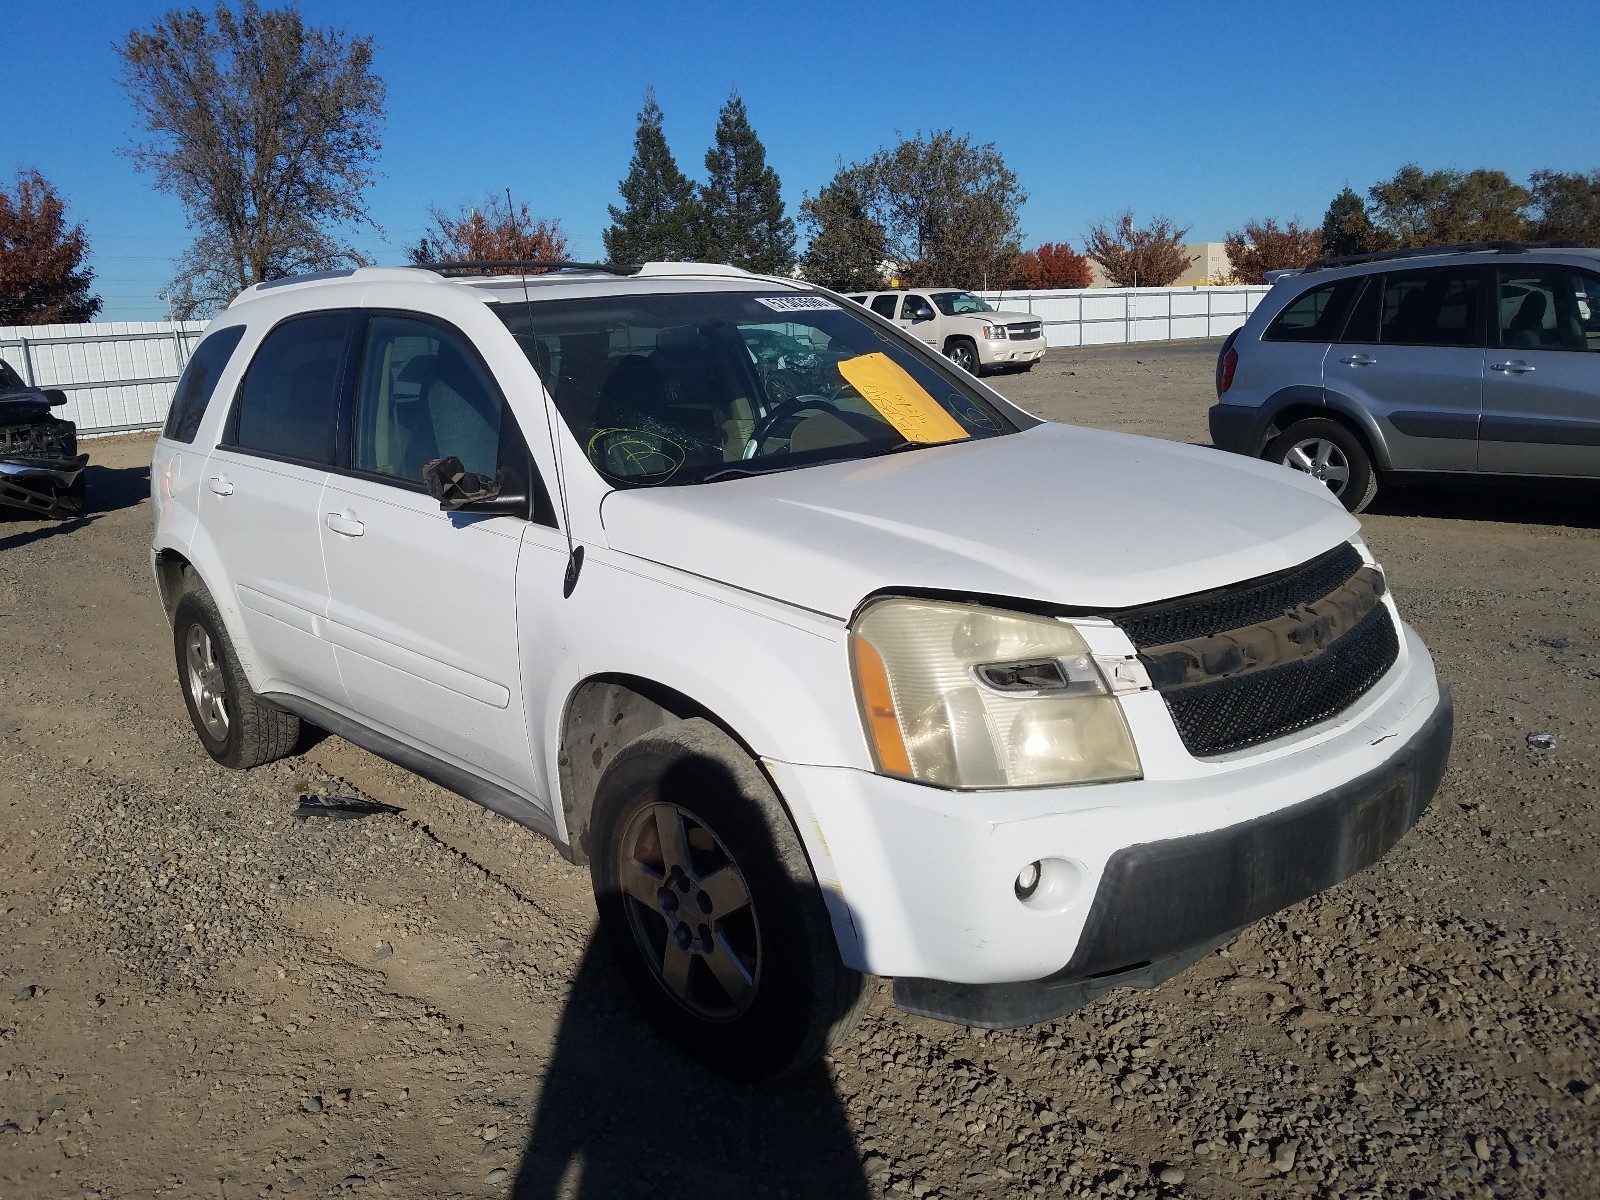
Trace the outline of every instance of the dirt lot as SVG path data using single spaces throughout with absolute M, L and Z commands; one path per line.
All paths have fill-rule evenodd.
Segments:
M 881 995 L 838 1057 L 787 1088 L 763 1092 L 711 1079 L 640 1030 L 593 949 L 588 880 L 534 836 L 332 738 L 277 766 L 239 775 L 213 766 L 190 729 L 177 688 L 169 637 L 148 578 L 147 436 L 91 444 L 90 517 L 64 525 L 0 522 L 0 948 L 0 1196 L 625 1196 L 1521 1196 L 1584 1197 L 1600 1193 L 1600 988 L 1596 789 L 1600 773 L 1600 510 L 1591 494 L 1497 494 L 1472 489 L 1385 496 L 1365 524 L 1404 611 L 1431 645 L 1458 703 L 1455 758 L 1431 812 L 1386 860 L 1354 880 L 1259 925 L 1159 990 L 1124 993 L 1049 1026 L 991 1035 L 902 1016 Z M 997 380 L 999 388 L 1044 416 L 1204 443 L 1214 345 L 1055 354 L 1030 375 Z M 294 801 L 307 790 L 379 799 L 404 811 L 357 820 L 297 819 Z M 1533 731 L 1553 734 L 1555 749 L 1529 748 Z

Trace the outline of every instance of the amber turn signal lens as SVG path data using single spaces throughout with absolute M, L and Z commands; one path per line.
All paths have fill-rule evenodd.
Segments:
M 860 638 L 852 638 L 860 700 L 880 770 L 886 773 L 910 777 L 912 772 L 894 705 L 887 674 L 882 658 L 871 644 Z

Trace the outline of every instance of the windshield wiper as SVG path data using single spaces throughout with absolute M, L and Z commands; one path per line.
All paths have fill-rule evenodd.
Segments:
M 693 484 L 712 483 L 729 479 L 763 475 L 797 469 L 797 466 L 813 464 L 789 464 L 764 468 L 756 468 L 740 466 L 731 466 L 719 469 L 693 480 Z
M 903 439 L 872 450 L 864 454 L 806 463 L 792 463 L 764 468 L 737 466 L 724 467 L 692 481 L 695 484 L 713 483 L 729 479 L 763 475 L 798 469 L 803 467 L 830 465 L 846 462 L 852 462 L 914 450 L 954 444 L 972 439 L 966 437 L 931 442 Z

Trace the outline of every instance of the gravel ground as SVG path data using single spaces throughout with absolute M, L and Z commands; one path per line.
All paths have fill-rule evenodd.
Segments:
M 147 436 L 91 442 L 90 518 L 62 525 L 0 522 L 0 608 L 9 638 L 0 691 L 0 1197 L 274 1196 L 698 1196 L 1585 1197 L 1600 1191 L 1600 1048 L 1594 731 L 1600 711 L 1600 512 L 1591 493 L 1449 490 L 1386 494 L 1364 523 L 1404 611 L 1430 644 L 1457 700 L 1457 749 L 1441 792 L 1421 824 L 1373 870 L 1266 921 L 1158 990 L 1126 991 L 1049 1026 L 987 1034 L 900 1015 L 881 993 L 838 1056 L 786 1087 L 761 1092 L 708 1077 L 647 1034 L 615 993 L 594 933 L 587 879 L 533 835 L 330 737 L 285 762 L 244 774 L 219 769 L 202 752 L 179 701 L 169 635 L 148 579 Z M 1053 354 L 1032 373 L 995 382 L 1041 416 L 1203 443 L 1214 345 Z M 305 792 L 378 800 L 400 810 L 351 820 L 296 816 Z

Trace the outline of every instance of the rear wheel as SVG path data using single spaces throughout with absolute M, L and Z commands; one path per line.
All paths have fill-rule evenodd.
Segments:
M 1309 418 L 1292 423 L 1270 443 L 1265 454 L 1266 458 L 1307 474 L 1321 482 L 1353 513 L 1364 511 L 1377 492 L 1377 475 L 1369 455 L 1359 437 L 1339 422 L 1324 418 Z
M 696 719 L 646 733 L 620 750 L 598 784 L 592 824 L 591 872 L 602 930 L 622 974 L 654 1024 L 684 1051 L 727 1076 L 751 1080 L 773 1079 L 796 1071 L 816 1060 L 852 1028 L 868 996 L 863 977 L 840 962 L 826 907 L 789 818 L 765 777 L 738 745 L 710 723 Z
M 187 709 L 200 740 L 211 757 L 225 766 L 244 770 L 292 754 L 300 732 L 299 718 L 265 703 L 249 686 L 211 595 L 192 571 L 186 571 L 173 617 L 174 645 L 179 679 Z

